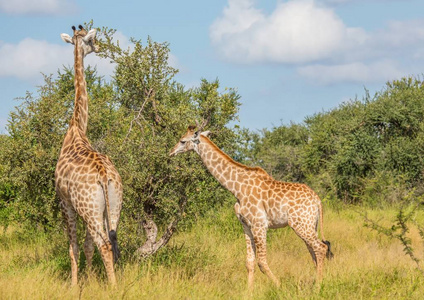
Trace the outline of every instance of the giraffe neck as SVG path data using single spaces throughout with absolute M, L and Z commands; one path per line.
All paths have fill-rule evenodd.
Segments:
M 70 125 L 73 126 L 77 126 L 85 134 L 87 129 L 88 111 L 88 102 L 86 82 L 84 72 L 84 66 L 83 62 L 84 56 L 82 48 L 80 45 L 81 41 L 77 38 L 76 40 L 74 52 L 74 66 L 75 76 L 74 80 L 75 94 L 75 103 L 73 116 Z
M 236 162 L 232 159 L 220 149 L 211 141 L 207 137 L 201 136 L 201 141 L 198 145 L 197 151 L 208 170 L 222 185 L 236 196 L 240 191 L 239 185 L 247 182 L 250 178 L 253 175 L 251 174 L 263 169 L 248 167 L 240 163 Z

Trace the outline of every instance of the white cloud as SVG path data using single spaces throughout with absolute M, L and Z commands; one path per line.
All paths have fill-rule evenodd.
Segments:
M 292 63 L 301 63 L 315 61 L 331 57 L 351 44 L 360 44 L 368 38 L 362 29 L 346 27 L 340 18 L 329 8 L 318 5 L 312 0 L 294 0 L 286 2 L 279 2 L 275 10 L 268 16 L 253 7 L 254 3 L 252 0 L 229 0 L 229 5 L 223 10 L 223 16 L 217 19 L 210 27 L 210 36 L 212 42 L 220 53 L 228 60 L 240 63 L 269 62 Z
M 31 38 L 27 38 L 16 44 L 5 43 L 0 40 L 0 77 L 13 77 L 29 81 L 33 84 L 41 84 L 44 79 L 41 73 L 48 75 L 54 74 L 64 66 L 69 67 L 73 67 L 74 61 L 73 51 L 74 47 L 68 43 L 56 44 L 52 44 L 45 41 L 36 40 Z M 91 65 L 96 67 L 99 75 L 104 76 L 107 80 L 113 73 L 116 65 L 108 59 L 104 59 L 94 54 L 90 54 L 85 58 L 84 63 L 85 66 Z M 119 42 L 121 49 L 128 49 L 132 50 L 133 45 L 125 35 L 118 31 L 114 35 L 114 40 Z M 168 63 L 175 68 L 182 68 L 176 56 L 170 53 Z M 58 33 L 58 40 L 60 38 Z
M 321 2 L 330 4 L 334 4 L 338 5 L 339 4 L 351 3 L 366 2 L 364 1 L 371 2 L 389 2 L 400 1 L 398 0 L 318 0 Z M 405 2 L 410 0 L 403 0 Z
M 169 52 L 168 63 L 171 67 L 172 67 L 176 69 L 185 69 L 185 67 L 183 67 L 178 59 L 174 54 L 170 53 Z
M 297 68 L 298 74 L 317 83 L 324 84 L 328 84 L 342 82 L 350 82 L 367 83 L 380 82 L 411 75 L 421 73 L 424 66 L 424 20 L 411 20 L 402 22 L 396 21 L 389 22 L 385 28 L 368 33 L 369 38 L 361 45 L 352 45 L 344 51 L 341 52 L 331 60 L 326 61 L 326 64 L 315 64 L 303 66 Z
M 91 66 L 96 67 L 97 73 L 97 74 L 106 78 L 107 79 L 111 78 L 110 77 L 113 73 L 115 68 L 115 64 L 110 62 L 110 60 L 108 59 L 101 58 L 95 55 L 91 54 L 86 57 L 84 61 L 84 65 L 86 66 L 90 65 Z M 72 67 L 73 65 L 73 59 L 72 61 Z
M 9 14 L 16 15 L 20 15 L 22 14 L 26 15 L 30 14 L 41 15 L 63 15 L 75 12 L 77 8 L 76 3 L 72 0 L 36 0 L 38 1 L 30 0 L 0 0 L 0 11 Z
M 26 38 L 17 44 L 12 44 L 4 43 L 0 45 L 0 64 L 3 68 L 0 68 L 0 77 L 16 77 L 21 79 L 30 80 L 40 76 L 41 72 L 46 74 L 53 73 L 64 64 L 68 63 L 70 61 L 67 57 L 71 57 L 72 61 L 72 50 L 68 51 L 68 47 L 49 43 L 45 41 L 35 40 L 30 38 Z
M 48 75 L 51 74 L 56 74 L 57 70 L 61 69 L 65 66 L 73 67 L 73 47 L 69 44 L 65 44 L 61 45 L 48 43 L 47 41 L 36 40 L 31 38 L 27 38 L 16 44 L 0 43 L 0 64 L 3 68 L 0 68 L 0 77 L 13 77 L 29 81 L 34 84 L 40 84 L 43 80 L 41 73 Z M 112 74 L 114 66 L 104 59 L 100 59 L 98 56 L 91 54 L 85 58 L 85 65 L 96 65 L 100 74 L 108 76 Z
M 222 17 L 215 21 L 212 25 L 210 34 L 212 41 L 219 42 L 228 37 L 245 32 L 255 23 L 260 23 L 264 22 L 265 18 L 262 14 L 260 10 L 253 8 L 253 1 L 244 1 L 230 0 L 228 6 L 224 9 Z
M 374 37 L 374 43 L 382 45 L 391 47 L 402 48 L 409 45 L 421 45 L 424 41 L 424 20 L 409 20 L 405 21 L 390 21 L 385 29 L 379 30 L 375 32 Z
M 267 15 L 255 7 L 255 0 L 229 0 L 228 5 L 223 11 L 222 15 L 210 26 L 210 38 L 217 51 L 225 60 L 235 63 L 278 63 L 294 66 L 299 75 L 319 84 L 329 84 L 339 82 L 358 82 L 365 83 L 391 79 L 419 72 L 424 66 L 424 20 L 392 21 L 380 29 L 368 32 L 361 28 L 349 27 L 340 19 L 332 8 L 323 4 L 353 2 L 353 0 L 290 0 L 277 3 L 275 10 Z M 372 0 L 382 2 L 391 0 Z
M 384 60 L 371 63 L 357 62 L 335 65 L 324 65 L 320 64 L 304 66 L 297 69 L 298 74 L 314 83 L 321 85 L 322 84 L 326 85 L 343 82 L 347 82 L 364 83 L 387 81 L 391 79 L 401 77 L 407 73 L 399 67 L 397 63 L 389 60 Z
M 357 1 L 356 2 L 359 0 L 321 0 L 321 2 L 332 4 L 340 4 L 345 3 Z M 358 1 L 362 1 L 364 0 L 360 0 Z

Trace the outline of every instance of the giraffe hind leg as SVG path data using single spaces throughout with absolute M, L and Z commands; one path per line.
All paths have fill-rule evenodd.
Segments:
M 113 259 L 112 246 L 109 240 L 102 227 L 102 221 L 93 218 L 87 222 L 87 229 L 89 230 L 90 234 L 93 238 L 94 242 L 98 248 L 101 255 L 108 279 L 111 284 L 114 285 L 116 284 L 116 280 L 113 263 Z
M 111 218 L 111 228 L 107 229 L 109 230 L 108 236 L 112 246 L 113 257 L 115 264 L 120 256 L 120 252 L 118 246 L 117 231 L 117 227 L 119 222 L 120 214 L 122 203 L 122 186 L 115 183 L 111 181 L 109 181 L 107 186 L 108 190 L 109 201 Z
M 116 278 L 114 268 L 114 260 L 113 256 L 112 247 L 110 243 L 104 243 L 103 245 L 99 247 L 99 248 L 101 255 L 106 271 L 108 279 L 108 280 L 112 285 L 116 285 Z
M 321 282 L 323 269 L 324 259 L 327 253 L 328 249 L 327 244 L 319 240 L 317 236 L 317 233 L 313 227 L 309 226 L 304 226 L 297 224 L 290 227 L 295 231 L 295 232 L 305 243 L 310 253 L 316 267 L 317 281 L 319 283 Z
M 62 202 L 61 204 L 62 208 L 62 212 L 66 225 L 67 234 L 69 239 L 70 246 L 69 247 L 69 252 L 71 264 L 71 285 L 75 287 L 78 283 L 78 267 L 79 249 L 77 237 L 77 217 L 76 213 L 73 208 L 68 206 Z
M 317 260 L 314 249 L 307 243 L 305 242 L 306 245 L 308 250 L 311 255 L 312 258 L 315 265 L 316 267 L 317 263 Z
M 263 273 L 269 277 L 277 287 L 281 286 L 277 278 L 272 272 L 267 262 L 266 253 L 266 228 L 261 227 L 251 231 L 253 232 L 254 240 L 256 247 L 257 251 L 257 255 L 258 265 L 262 273 Z
M 327 259 L 331 260 L 332 258 L 333 260 L 334 255 L 331 251 L 331 243 L 329 241 L 323 240 L 322 241 L 323 243 L 327 245 L 327 250 L 326 255 Z
M 92 268 L 92 263 L 94 252 L 93 238 L 92 237 L 87 227 L 86 232 L 86 236 L 84 244 L 84 252 L 86 260 L 86 265 L 88 270 L 91 270 Z
M 315 253 L 316 257 L 317 282 L 320 283 L 322 280 L 322 276 L 324 261 L 327 251 L 327 245 L 318 239 L 316 239 L 312 244 L 313 249 Z

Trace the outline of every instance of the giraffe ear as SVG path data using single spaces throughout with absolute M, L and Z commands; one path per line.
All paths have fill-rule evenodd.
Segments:
M 67 34 L 66 33 L 62 33 L 61 36 L 62 40 L 68 43 L 74 44 L 73 43 L 72 38 Z
M 211 131 L 205 131 L 200 133 L 202 134 L 201 135 L 206 137 L 210 137 L 209 136 L 211 133 Z
M 87 42 L 95 38 L 97 30 L 95 29 L 91 29 L 83 39 L 86 43 Z

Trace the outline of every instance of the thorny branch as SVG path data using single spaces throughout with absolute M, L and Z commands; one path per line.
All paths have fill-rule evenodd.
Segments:
M 409 228 L 407 222 L 411 220 L 414 214 L 419 207 L 424 204 L 420 201 L 415 205 L 409 213 L 405 214 L 404 209 L 402 207 L 397 215 L 395 224 L 390 227 L 385 227 L 381 225 L 377 222 L 373 220 L 369 219 L 366 213 L 362 213 L 365 222 L 364 226 L 385 235 L 390 238 L 398 239 L 404 247 L 405 254 L 409 256 L 416 264 L 418 270 L 424 275 L 424 270 L 421 266 L 421 260 L 415 255 L 411 240 L 408 236 Z M 423 227 L 419 226 L 413 219 L 412 223 L 418 227 L 419 233 L 424 243 L 424 232 Z

